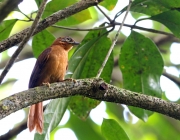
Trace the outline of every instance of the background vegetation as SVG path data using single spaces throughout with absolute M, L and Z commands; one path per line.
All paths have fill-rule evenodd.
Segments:
M 173 53 L 171 52 L 173 43 L 179 43 L 180 31 L 180 1 L 172 0 L 136 0 L 132 1 L 104 0 L 98 4 L 98 7 L 94 5 L 87 9 L 70 16 L 66 15 L 64 19 L 59 21 L 31 37 L 28 43 L 25 45 L 18 58 L 12 58 L 16 61 L 14 65 L 21 63 L 23 61 L 29 62 L 28 60 L 35 57 L 37 58 L 40 53 L 52 43 L 54 39 L 60 36 L 70 36 L 75 40 L 81 42 L 79 46 L 72 49 L 69 54 L 69 66 L 66 77 L 76 79 L 96 77 L 98 74 L 107 82 L 118 87 L 164 99 L 171 102 L 171 95 L 174 102 L 179 103 L 179 90 L 180 82 L 179 75 L 180 63 L 178 56 L 176 63 L 172 62 Z M 113 103 L 102 102 L 79 96 L 69 98 L 57 99 L 50 102 L 45 112 L 45 117 L 46 123 L 44 135 L 35 134 L 35 139 L 55 139 L 55 135 L 60 132 L 63 128 L 69 128 L 74 132 L 77 139 L 83 139 L 90 140 L 95 139 L 124 140 L 128 139 L 133 140 L 159 140 L 180 139 L 180 122 L 169 117 L 142 109 Z M 9 37 L 31 26 L 36 16 L 38 11 L 32 11 L 31 13 L 25 14 L 21 8 L 16 7 L 0 25 L 0 44 L 3 45 L 3 42 L 11 40 Z M 78 2 L 74 0 L 53 0 L 48 2 L 42 15 L 41 20 L 45 19 L 56 12 Z M 2 133 L 1 139 L 16 139 L 21 132 L 26 129 L 27 109 L 22 109 L 25 113 L 25 117 L 22 122 L 18 122 L 14 118 L 9 131 Z M 10 95 L 14 86 L 19 79 L 7 75 L 0 87 L 0 98 L 2 99 Z M 0 68 L 2 72 L 12 55 L 10 53 L 15 51 L 12 47 L 20 44 L 16 43 L 7 45 L 5 49 L 0 46 Z M 97 123 L 89 116 L 91 109 L 97 107 L 105 105 L 105 115 L 99 114 L 101 118 L 101 124 Z M 67 108 L 70 112 L 70 116 L 68 121 L 64 124 L 58 125 L 63 116 Z M 125 23 L 120 33 L 118 31 L 126 12 L 128 13 Z M 161 86 L 166 86 L 171 88 L 170 98 L 168 98 L 167 91 L 163 91 Z M 106 57 L 108 60 L 102 72 L 99 71 Z M 43 0 L 35 0 L 38 9 Z M 107 58 L 107 54 L 112 46 L 113 50 Z M 4 6 L 5 1 L 1 0 L 1 10 Z M 16 67 L 17 70 L 24 69 L 22 63 L 20 67 Z M 174 70 L 170 73 L 167 73 L 168 70 Z M 27 76 L 24 71 L 21 75 Z M 16 71 L 9 72 L 16 74 Z M 170 85 L 167 79 L 171 80 Z M 50 135 L 49 130 L 53 130 Z M 120 5 L 127 5 L 123 7 Z

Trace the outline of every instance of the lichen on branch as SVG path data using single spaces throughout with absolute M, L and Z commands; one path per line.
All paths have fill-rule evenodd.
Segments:
M 87 97 L 98 100 L 129 105 L 157 112 L 171 117 L 180 120 L 180 105 L 178 104 L 169 102 L 152 96 L 148 96 L 143 94 L 141 94 L 120 88 L 117 88 L 117 87 L 104 82 L 102 79 L 98 78 L 90 78 L 90 79 L 68 80 L 66 80 L 63 82 L 54 83 L 50 84 L 50 87 L 45 86 L 33 88 L 28 90 L 17 93 L 4 99 L 0 101 L 0 119 L 1 119 L 16 111 L 29 106 L 30 105 L 43 101 L 50 99 L 60 98 L 73 96 L 75 95 L 79 95 Z

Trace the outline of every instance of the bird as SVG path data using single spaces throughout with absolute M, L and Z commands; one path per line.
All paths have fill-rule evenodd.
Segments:
M 65 76 L 68 65 L 68 52 L 74 45 L 78 45 L 79 43 L 74 41 L 72 38 L 68 37 L 59 37 L 53 42 L 51 46 L 44 50 L 38 57 L 31 75 L 30 77 L 29 84 L 29 88 L 33 88 L 39 86 L 45 85 L 49 85 L 50 83 L 59 82 L 63 81 Z M 27 128 L 28 126 L 30 132 L 34 130 L 35 128 L 37 133 L 42 134 L 43 130 L 43 106 L 42 102 L 39 102 L 39 103 L 32 105 L 29 110 L 28 118 L 27 123 Z

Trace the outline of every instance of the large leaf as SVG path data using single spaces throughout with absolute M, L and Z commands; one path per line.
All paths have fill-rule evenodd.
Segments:
M 110 39 L 105 36 L 104 36 L 100 38 L 98 37 L 105 31 L 90 31 L 84 39 L 79 47 L 71 58 L 69 62 L 69 66 L 68 71 L 69 74 L 73 74 L 71 77 L 75 79 L 80 78 L 84 78 L 95 77 L 98 71 L 101 66 L 104 59 L 108 51 L 111 44 L 111 43 Z M 76 96 L 71 98 L 70 105 L 71 110 L 79 117 L 82 119 L 86 119 L 91 109 L 95 107 L 99 104 L 99 101 L 80 96 Z M 101 76 L 106 82 L 109 82 L 110 80 L 111 75 L 113 66 L 113 56 L 111 55 L 105 67 Z
M 176 10 L 170 10 L 172 11 L 168 11 L 157 15 L 151 17 L 150 19 L 157 21 L 163 24 L 167 27 L 172 31 L 174 35 L 180 38 L 180 21 L 179 16 L 180 18 L 180 12 Z
M 45 18 L 58 11 L 64 9 L 64 8 L 73 4 L 77 1 L 74 0 L 54 0 L 50 1 L 47 5 L 43 14 L 42 18 Z M 65 19 L 60 21 L 61 22 L 55 23 L 58 25 L 65 25 L 63 26 L 75 25 L 83 22 L 89 19 L 91 19 L 91 16 L 89 11 L 88 9 L 83 11 L 82 11 L 69 17 Z
M 169 10 L 169 9 L 165 7 L 165 6 L 160 3 L 157 2 L 153 0 L 147 0 L 149 1 L 141 0 L 136 0 L 132 2 L 131 8 L 130 10 L 134 12 L 142 13 L 148 15 L 156 15 L 168 10 Z
M 101 128 L 102 134 L 105 136 L 106 140 L 129 140 L 128 136 L 127 135 L 123 129 L 115 120 L 111 119 L 103 119 L 103 122 Z
M 105 0 L 101 2 L 100 5 L 106 8 L 106 9 L 111 11 L 112 10 L 113 10 L 116 5 L 118 0 Z
M 33 37 L 32 45 L 33 53 L 36 58 L 40 55 L 40 53 L 46 49 L 46 48 L 50 46 L 55 39 L 55 37 L 50 33 L 46 30 L 42 30 L 44 31 L 40 32 Z
M 132 31 L 130 35 L 124 43 L 122 47 L 119 61 L 119 65 L 123 75 L 123 84 L 124 88 L 133 91 L 140 93 L 158 97 L 161 97 L 161 90 L 159 81 L 160 79 L 161 74 L 163 70 L 163 60 L 155 44 L 149 39 L 138 33 L 134 31 Z M 130 107 L 130 110 L 138 117 L 143 120 L 147 120 L 148 116 L 152 114 L 152 112 L 146 110 L 133 107 Z
M 11 19 L 13 20 L 4 20 L 0 25 L 0 41 L 1 41 L 9 37 L 9 35 L 13 27 L 17 20 L 15 19 Z
M 130 11 L 141 13 L 148 15 L 152 15 L 150 16 L 156 15 L 162 13 L 166 11 L 169 11 L 173 9 L 177 9 L 177 11 L 180 7 L 180 1 L 174 0 L 168 1 L 170 0 L 134 0 L 132 3 Z M 121 10 L 122 12 L 126 10 L 128 8 L 126 7 Z

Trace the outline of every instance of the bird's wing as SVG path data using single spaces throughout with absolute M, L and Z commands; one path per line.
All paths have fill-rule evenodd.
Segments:
M 37 60 L 32 73 L 30 79 L 29 84 L 29 88 L 33 88 L 34 87 L 39 86 L 39 79 L 41 75 L 43 69 L 47 63 L 49 59 L 50 54 L 52 50 L 53 49 L 49 48 L 45 50 L 40 54 L 40 55 Z

